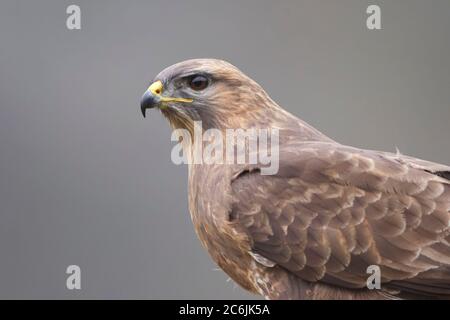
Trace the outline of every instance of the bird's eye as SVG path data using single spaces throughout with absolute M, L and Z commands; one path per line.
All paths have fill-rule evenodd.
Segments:
M 204 76 L 200 75 L 195 75 L 189 79 L 189 85 L 192 90 L 199 91 L 203 90 L 207 87 L 209 83 L 208 79 Z

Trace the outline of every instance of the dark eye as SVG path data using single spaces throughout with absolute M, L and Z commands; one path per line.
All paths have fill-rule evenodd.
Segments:
M 204 76 L 200 75 L 195 75 L 189 79 L 189 85 L 192 90 L 199 91 L 203 90 L 207 87 L 209 83 L 208 79 Z

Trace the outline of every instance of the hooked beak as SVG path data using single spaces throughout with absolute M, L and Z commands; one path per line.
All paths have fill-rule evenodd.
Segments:
M 140 106 L 143 117 L 145 118 L 146 114 L 146 109 L 150 109 L 155 107 L 157 104 L 157 102 L 154 95 L 151 92 L 147 91 L 146 91 L 142 97 Z
M 162 96 L 163 86 L 162 82 L 158 80 L 150 85 L 150 86 L 144 94 L 141 99 L 141 105 L 140 103 L 142 115 L 143 114 L 144 119 L 146 115 L 146 110 L 149 109 L 160 106 L 162 102 L 179 102 L 192 103 L 193 99 L 184 98 L 168 97 Z

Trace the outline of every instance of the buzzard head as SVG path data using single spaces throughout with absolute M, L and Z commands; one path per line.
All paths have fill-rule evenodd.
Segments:
M 203 129 L 214 128 L 243 128 L 250 127 L 265 120 L 270 118 L 270 114 L 276 110 L 281 110 L 258 84 L 228 62 L 214 59 L 195 59 L 181 62 L 167 68 L 157 75 L 152 83 L 144 94 L 141 101 L 141 110 L 144 116 L 147 109 L 159 108 L 173 128 L 182 128 L 191 129 L 194 121 L 202 121 Z

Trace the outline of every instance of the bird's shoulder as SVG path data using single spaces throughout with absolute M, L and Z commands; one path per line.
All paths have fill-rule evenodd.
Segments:
M 449 245 L 450 203 L 450 167 L 397 154 L 358 149 L 330 142 L 304 142 L 287 144 L 280 148 L 279 169 L 276 175 L 264 176 L 257 170 L 244 170 L 231 181 L 233 204 L 230 217 L 235 223 L 245 227 L 251 239 L 253 251 L 273 263 L 281 266 L 305 280 L 320 281 L 350 288 L 361 288 L 366 285 L 367 267 L 371 265 L 381 266 L 383 283 L 399 283 L 401 288 L 409 287 L 413 281 L 415 290 L 420 292 L 429 290 L 431 295 L 437 290 L 426 281 L 422 282 L 425 276 L 435 277 L 438 273 L 446 294 L 450 294 L 450 249 Z

